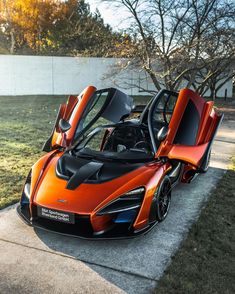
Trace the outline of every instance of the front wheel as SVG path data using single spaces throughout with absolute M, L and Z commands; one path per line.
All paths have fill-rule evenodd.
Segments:
M 165 176 L 161 183 L 159 187 L 156 191 L 154 196 L 156 205 L 156 215 L 157 221 L 161 222 L 162 221 L 165 219 L 168 213 L 171 201 L 171 190 L 172 188 L 170 178 L 167 176 Z

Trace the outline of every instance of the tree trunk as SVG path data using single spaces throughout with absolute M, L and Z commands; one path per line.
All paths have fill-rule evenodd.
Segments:
M 211 98 L 214 102 L 216 99 L 216 91 L 215 86 L 213 83 L 210 87 L 211 93 Z
M 14 54 L 15 50 L 15 38 L 14 33 L 12 30 L 10 33 L 11 40 L 10 53 L 10 54 Z

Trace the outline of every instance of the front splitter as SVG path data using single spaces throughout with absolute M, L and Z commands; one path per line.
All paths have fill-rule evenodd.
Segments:
M 88 240 L 118 240 L 139 237 L 148 233 L 154 226 L 158 224 L 158 222 L 154 222 L 145 228 L 141 230 L 132 232 L 128 230 L 129 225 L 115 225 L 109 230 L 101 234 L 97 235 L 93 233 L 86 233 L 83 229 L 83 233 L 79 232 L 69 229 L 69 226 L 71 229 L 71 225 L 61 223 L 59 222 L 52 222 L 45 219 L 36 219 L 30 220 L 30 216 L 23 213 L 21 209 L 20 203 L 16 208 L 17 213 L 22 221 L 23 220 L 26 224 L 35 228 L 54 233 L 65 236 L 73 237 Z

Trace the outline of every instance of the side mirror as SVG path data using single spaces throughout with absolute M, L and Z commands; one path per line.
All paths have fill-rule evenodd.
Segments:
M 71 126 L 66 120 L 62 119 L 60 119 L 59 123 L 59 127 L 62 133 L 64 133 L 70 129 L 71 127 Z
M 160 142 L 164 140 L 165 140 L 166 136 L 167 138 L 168 131 L 168 127 L 166 126 L 164 126 L 158 131 L 157 136 L 158 141 L 160 141 Z

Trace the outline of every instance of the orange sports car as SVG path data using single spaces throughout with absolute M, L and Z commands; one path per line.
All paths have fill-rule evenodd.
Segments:
M 78 96 L 70 96 L 67 103 L 60 106 L 56 121 L 50 137 L 45 144 L 43 148 L 47 153 L 34 164 L 26 180 L 19 206 L 17 208 L 18 213 L 27 224 L 44 229 L 64 234 L 85 238 L 123 238 L 136 236 L 147 231 L 166 218 L 170 206 L 172 189 L 179 182 L 190 183 L 197 174 L 207 172 L 212 144 L 217 130 L 223 117 L 215 112 L 212 101 L 206 101 L 196 93 L 188 89 L 183 89 L 178 93 L 166 90 L 161 91 L 143 108 L 133 106 L 133 99 L 119 90 L 114 88 L 98 90 L 93 86 L 89 86 Z

